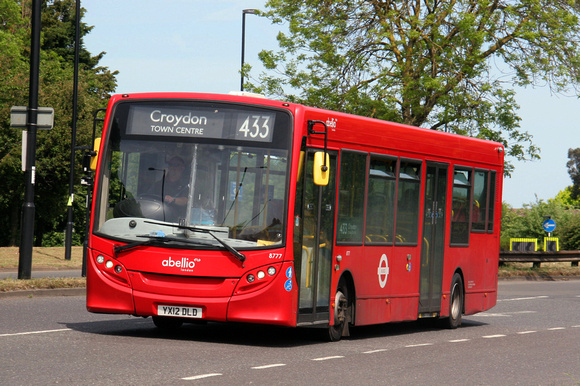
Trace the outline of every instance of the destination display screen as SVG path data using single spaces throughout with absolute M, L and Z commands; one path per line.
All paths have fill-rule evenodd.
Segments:
M 272 142 L 276 113 L 266 110 L 258 110 L 240 109 L 228 107 L 218 108 L 195 106 L 180 106 L 145 104 L 132 104 L 127 117 L 126 134 L 168 137 L 230 139 L 245 141 Z

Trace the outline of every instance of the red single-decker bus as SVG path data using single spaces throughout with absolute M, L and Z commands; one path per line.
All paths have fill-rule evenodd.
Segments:
M 349 327 L 426 318 L 440 320 L 453 329 L 461 323 L 461 317 L 489 309 L 496 304 L 502 179 L 504 148 L 498 143 L 252 96 L 182 93 L 115 94 L 107 106 L 101 139 L 96 140 L 92 167 L 95 173 L 87 258 L 87 309 L 92 312 L 151 316 L 157 327 L 170 330 L 190 321 L 242 322 L 326 328 L 331 341 L 349 335 Z

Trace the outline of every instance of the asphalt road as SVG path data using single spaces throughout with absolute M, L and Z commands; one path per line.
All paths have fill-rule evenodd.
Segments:
M 99 315 L 86 312 L 83 297 L 42 297 L 0 299 L 0 385 L 91 384 L 269 384 L 307 385 L 316 384 L 476 384 L 571 385 L 580 383 L 580 280 L 549 282 L 500 282 L 499 304 L 490 311 L 465 318 L 462 327 L 456 330 L 438 330 L 428 323 L 405 323 L 355 328 L 352 338 L 333 343 L 321 342 L 317 330 L 293 329 L 234 324 L 186 325 L 177 333 L 162 334 L 153 325 L 151 320 L 120 315 Z

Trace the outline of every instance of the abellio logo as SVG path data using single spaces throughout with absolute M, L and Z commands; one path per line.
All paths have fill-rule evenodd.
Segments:
M 162 266 L 165 267 L 170 267 L 181 268 L 181 270 L 185 270 L 188 271 L 194 268 L 195 266 L 195 261 L 191 260 L 188 259 L 190 258 L 182 257 L 183 258 L 177 260 L 173 260 L 171 256 L 169 258 L 162 261 Z M 198 261 L 200 260 L 198 259 L 194 259 Z

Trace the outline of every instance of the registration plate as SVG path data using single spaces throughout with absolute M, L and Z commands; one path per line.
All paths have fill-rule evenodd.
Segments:
M 165 316 L 185 318 L 202 318 L 202 308 L 180 306 L 158 305 L 157 308 L 157 316 Z

